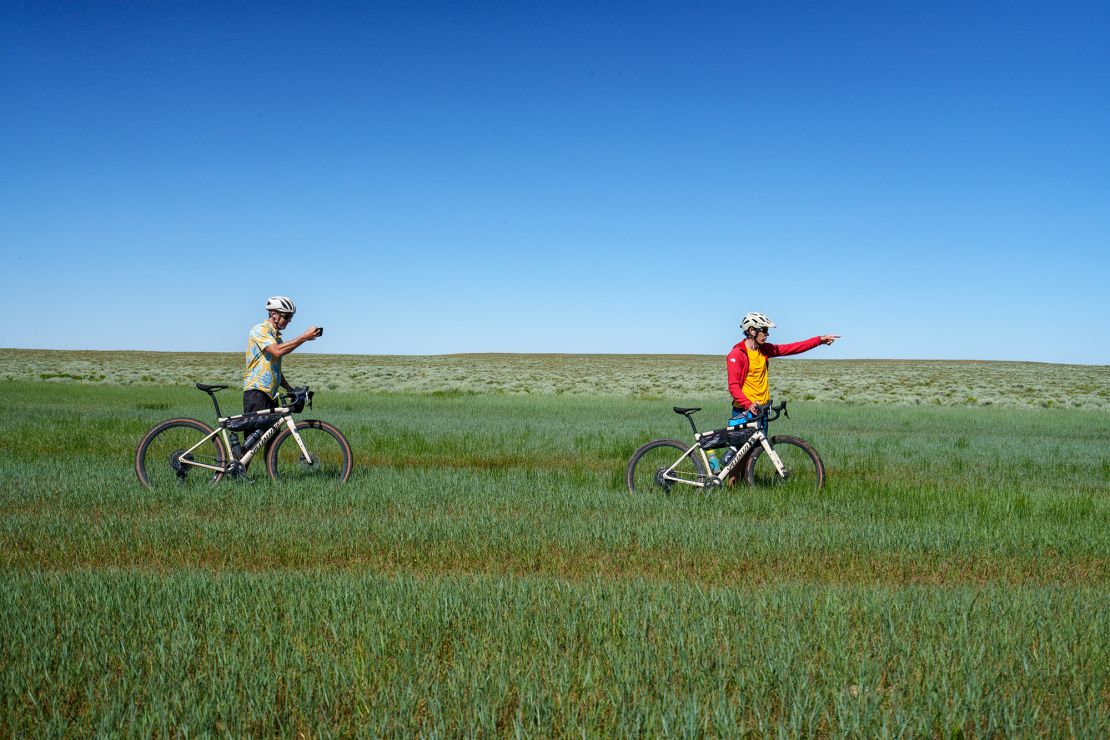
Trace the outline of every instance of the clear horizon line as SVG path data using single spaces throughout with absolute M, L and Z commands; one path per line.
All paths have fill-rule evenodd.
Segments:
M 622 352 L 616 353 L 594 352 L 525 352 L 489 351 L 434 353 L 333 353 L 313 351 L 299 352 L 302 356 L 367 357 L 413 357 L 438 358 L 488 356 L 526 356 L 591 357 L 667 357 L 724 358 L 726 354 L 669 352 Z M 1110 367 L 1108 363 L 1052 362 L 1037 360 L 949 358 L 921 358 L 905 357 L 895 358 L 873 357 L 842 358 L 800 357 L 787 357 L 774 359 L 810 362 L 909 362 L 964 363 L 1001 363 L 1092 367 L 1097 368 Z M 20 347 L 0 347 L 0 351 L 77 353 L 197 354 L 204 355 L 238 355 L 242 352 L 231 350 L 216 351 L 210 350 L 174 350 L 39 348 Z

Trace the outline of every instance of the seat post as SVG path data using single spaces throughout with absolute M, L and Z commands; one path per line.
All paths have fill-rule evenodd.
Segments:
M 213 391 L 208 391 L 214 405 L 215 410 L 217 419 L 221 418 L 222 414 L 216 398 L 216 393 Z
M 690 424 L 691 428 L 695 435 L 698 433 L 696 426 L 692 418 L 693 414 L 702 409 L 698 408 L 692 408 L 674 406 L 672 409 L 675 413 L 685 416 Z

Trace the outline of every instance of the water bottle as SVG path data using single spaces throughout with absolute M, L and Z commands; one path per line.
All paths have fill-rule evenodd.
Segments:
M 245 439 L 243 447 L 248 450 L 252 448 L 257 441 L 261 438 L 265 430 L 257 430 L 253 432 Z
M 715 450 L 708 450 L 707 456 L 712 472 L 715 473 L 719 472 L 721 468 L 721 464 L 716 455 Z
M 732 460 L 736 453 L 736 449 L 729 447 L 725 453 L 722 466 L 727 466 Z
M 229 436 L 231 446 L 231 450 L 234 457 L 237 458 L 241 457 L 243 452 L 237 433 L 233 431 Z

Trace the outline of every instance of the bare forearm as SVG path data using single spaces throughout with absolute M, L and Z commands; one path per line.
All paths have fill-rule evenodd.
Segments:
M 273 344 L 266 347 L 264 351 L 272 358 L 279 358 L 293 351 L 306 342 L 315 340 L 323 331 L 311 326 L 310 329 L 296 338 L 287 342 Z
M 308 340 L 304 336 L 285 342 L 277 344 L 273 344 L 266 347 L 265 352 L 273 358 L 279 358 L 292 352 Z

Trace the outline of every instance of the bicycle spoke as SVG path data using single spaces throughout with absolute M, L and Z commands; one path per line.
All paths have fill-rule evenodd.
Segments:
M 811 491 L 819 489 L 823 484 L 824 473 L 822 463 L 814 450 L 805 442 L 792 438 L 774 438 L 771 445 L 784 467 L 784 473 L 780 473 L 764 449 L 760 448 L 754 452 L 748 466 L 748 478 L 752 485 L 765 487 L 772 486 L 794 491 Z
M 185 488 L 207 486 L 219 477 L 218 472 L 190 464 L 195 463 L 221 467 L 225 461 L 222 446 L 215 437 L 196 447 L 207 434 L 203 427 L 185 422 L 165 424 L 149 433 L 141 445 L 136 460 L 136 467 L 141 481 L 152 488 L 180 487 Z
M 271 475 L 283 481 L 305 481 L 312 480 L 338 482 L 345 481 L 351 470 L 350 450 L 346 443 L 326 426 L 298 425 L 298 434 L 308 454 L 304 451 L 291 434 L 286 433 L 275 441 L 275 448 L 271 453 Z
M 695 457 L 698 453 L 686 457 L 676 465 L 674 465 L 688 448 L 676 440 L 658 440 L 642 447 L 633 456 L 626 474 L 627 484 L 631 492 L 642 493 L 653 491 L 666 493 L 676 488 L 693 492 L 696 488 L 671 479 L 676 478 L 687 481 L 697 481 L 704 477 L 699 457 Z M 673 466 L 673 470 L 667 471 Z

